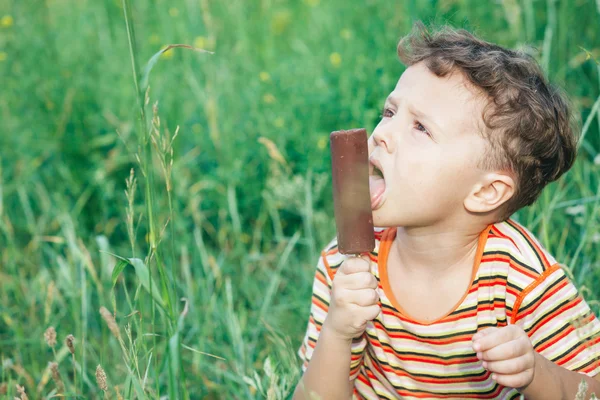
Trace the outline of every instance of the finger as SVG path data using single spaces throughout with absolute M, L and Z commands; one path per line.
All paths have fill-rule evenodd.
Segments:
M 531 383 L 531 376 L 534 372 L 530 370 L 529 370 L 516 374 L 508 374 L 506 375 L 494 373 L 492 375 L 492 379 L 496 381 L 499 384 L 508 387 L 519 389 Z
M 360 312 L 362 317 L 366 320 L 368 321 L 372 321 L 373 320 L 378 316 L 381 311 L 381 307 L 378 305 L 372 305 L 370 306 L 361 308 Z
M 377 291 L 372 289 L 362 289 L 358 290 L 350 290 L 348 294 L 348 302 L 364 307 L 378 304 L 379 300 L 379 295 Z
M 491 372 L 504 375 L 509 374 L 515 374 L 520 373 L 529 369 L 533 368 L 533 359 L 528 353 L 519 357 L 511 359 L 506 359 L 499 361 L 483 361 L 482 364 L 484 368 Z
M 525 337 L 526 338 L 519 337 L 519 338 L 500 344 L 488 350 L 478 352 L 477 354 L 479 359 L 486 361 L 495 361 L 515 359 L 527 353 L 531 346 L 529 338 Z
M 357 272 L 344 277 L 344 287 L 355 290 L 368 288 L 372 289 L 376 289 L 378 286 L 378 281 L 372 273 L 368 272 Z
M 474 341 L 487 335 L 499 329 L 500 328 L 494 327 L 488 327 L 490 328 L 485 328 L 479 331 L 472 336 L 472 340 Z
M 340 271 L 347 275 L 359 272 L 370 272 L 370 262 L 365 259 L 366 258 L 360 257 L 353 257 L 353 256 L 346 259 L 342 264 L 340 268 Z
M 518 331 L 510 326 L 506 326 L 501 328 L 497 328 L 481 337 L 474 340 L 473 345 L 473 349 L 477 352 L 482 352 L 490 349 L 499 345 L 503 343 L 508 342 L 514 339 L 518 336 Z

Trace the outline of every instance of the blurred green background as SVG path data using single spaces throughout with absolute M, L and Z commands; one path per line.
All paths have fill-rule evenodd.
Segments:
M 14 397 L 19 383 L 32 399 L 63 393 L 97 399 L 104 395 L 95 377 L 98 364 L 107 374 L 107 396 L 130 398 L 288 398 L 301 374 L 296 352 L 306 328 L 314 267 L 322 247 L 334 237 L 328 135 L 333 130 L 365 126 L 372 133 L 384 101 L 404 69 L 396 57 L 396 44 L 416 20 L 465 28 L 488 40 L 512 48 L 529 47 L 551 78 L 569 94 L 585 135 L 575 167 L 545 191 L 537 203 L 516 215 L 569 270 L 569 274 L 597 313 L 600 277 L 599 177 L 600 173 L 600 120 L 598 114 L 600 86 L 600 2 L 592 0 L 417 1 L 269 0 L 138 0 L 133 2 L 76 0 L 0 1 L 0 390 Z M 160 55 L 150 74 L 147 96 L 141 81 L 149 58 L 169 44 L 187 44 L 214 52 L 210 54 L 177 47 Z M 56 329 L 58 343 L 52 348 L 43 339 L 49 325 Z M 75 356 L 62 344 L 68 333 L 75 336 Z M 49 371 L 49 361 L 56 361 L 64 390 Z M 116 327 L 100 315 L 101 306 L 115 315 Z M 137 74 L 132 74 L 132 55 Z

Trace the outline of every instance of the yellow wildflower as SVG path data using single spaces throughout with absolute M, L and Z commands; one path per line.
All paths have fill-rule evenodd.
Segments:
M 158 34 L 154 33 L 150 35 L 149 39 L 148 39 L 150 44 L 156 44 L 160 43 L 160 38 Z
M 275 102 L 276 100 L 274 96 L 272 94 L 268 93 L 263 96 L 263 101 L 268 104 L 271 104 Z
M 279 117 L 274 120 L 274 126 L 278 128 L 282 128 L 284 126 L 285 122 L 283 118 Z
M 334 67 L 338 67 L 341 65 L 342 59 L 340 54 L 336 52 L 335 52 L 331 54 L 329 58 L 331 63 Z
M 340 35 L 342 38 L 347 40 L 351 38 L 352 36 L 352 32 L 348 29 L 343 29 L 340 33 Z
M 170 49 L 162 53 L 160 57 L 166 59 L 170 59 L 172 58 L 174 54 L 173 49 Z
M 309 5 L 309 6 L 313 7 L 317 6 L 320 2 L 320 0 L 304 0 L 305 4 Z
M 0 25 L 3 27 L 8 27 L 12 26 L 14 21 L 11 15 L 4 15 L 0 20 Z
M 260 71 L 259 77 L 262 82 L 266 82 L 270 80 L 270 74 L 268 72 L 264 71 L 262 71 L 261 73 Z
M 179 10 L 177 8 L 173 7 L 169 9 L 169 15 L 172 17 L 177 17 L 179 14 Z
M 0 51 L 0 62 L 5 61 L 7 58 L 7 53 L 5 52 Z
M 317 143 L 317 147 L 322 150 L 327 146 L 327 137 L 324 136 L 320 138 L 319 139 Z
M 204 49 L 206 48 L 207 42 L 206 37 L 202 36 L 199 36 L 195 38 L 193 43 L 194 47 Z
M 288 27 L 292 21 L 292 14 L 288 11 L 279 11 L 274 14 L 271 21 L 271 29 L 274 34 L 278 35 L 283 33 Z
M 193 46 L 197 48 L 198 48 L 211 51 L 214 49 L 215 45 L 215 41 L 213 37 L 198 36 L 194 39 L 193 44 Z

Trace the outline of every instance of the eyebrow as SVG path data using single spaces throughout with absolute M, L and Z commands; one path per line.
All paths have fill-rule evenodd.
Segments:
M 417 109 L 411 104 L 409 107 L 410 112 L 416 115 L 420 119 L 428 125 L 433 126 L 436 132 L 443 133 L 438 123 L 423 112 Z M 396 98 L 390 94 L 386 99 L 384 105 L 391 104 L 397 108 Z

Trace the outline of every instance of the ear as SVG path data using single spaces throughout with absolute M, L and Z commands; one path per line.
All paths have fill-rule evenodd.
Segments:
M 472 189 L 468 196 L 464 199 L 464 207 L 469 211 L 475 213 L 484 213 L 496 210 L 509 200 L 514 195 L 515 189 L 515 183 L 512 177 L 507 174 L 495 172 L 484 175 L 482 180 L 477 183 Z

